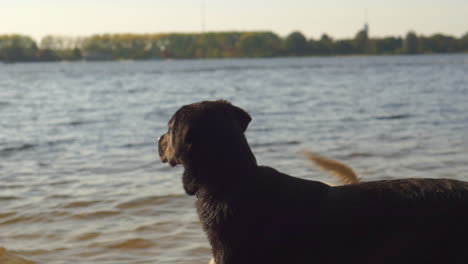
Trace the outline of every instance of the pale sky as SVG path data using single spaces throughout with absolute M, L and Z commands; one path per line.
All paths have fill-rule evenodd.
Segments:
M 71 36 L 85 36 L 97 33 L 149 33 L 172 32 L 202 32 L 202 9 L 205 14 L 205 31 L 252 30 L 270 30 L 284 37 L 292 31 L 298 30 L 308 37 L 318 38 L 324 32 L 336 38 L 353 37 L 362 26 L 365 20 L 365 10 L 367 10 L 371 36 L 404 36 L 408 30 L 413 30 L 420 34 L 446 33 L 459 37 L 468 32 L 468 0 L 296 0 L 89 0 L 0 0 L 0 34 L 13 33 L 26 34 L 38 39 L 47 34 Z

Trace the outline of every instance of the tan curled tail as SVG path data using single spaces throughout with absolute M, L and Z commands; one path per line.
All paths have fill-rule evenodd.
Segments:
M 320 168 L 325 171 L 332 174 L 337 177 L 340 183 L 345 184 L 352 184 L 361 182 L 361 178 L 359 178 L 352 168 L 338 161 L 319 156 L 307 150 L 302 151 L 306 158 L 313 162 Z

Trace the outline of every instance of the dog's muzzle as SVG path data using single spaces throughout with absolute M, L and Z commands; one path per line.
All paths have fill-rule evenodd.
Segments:
M 165 134 L 157 138 L 158 142 L 158 151 L 160 160 L 164 163 L 166 163 L 168 162 L 168 158 L 166 157 L 165 153 L 167 146 L 167 141 L 164 140 L 164 137 L 168 134 Z

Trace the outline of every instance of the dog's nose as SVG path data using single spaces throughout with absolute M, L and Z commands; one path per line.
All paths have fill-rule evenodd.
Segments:
M 160 135 L 157 139 L 158 142 L 160 142 L 164 136 L 164 134 L 162 135 Z

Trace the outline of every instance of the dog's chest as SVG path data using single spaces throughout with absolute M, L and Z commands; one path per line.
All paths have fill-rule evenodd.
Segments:
M 232 210 L 227 202 L 217 200 L 211 197 L 205 197 L 203 198 L 199 198 L 196 203 L 197 212 L 201 221 L 206 228 L 213 228 L 220 227 L 231 214 L 230 210 Z

